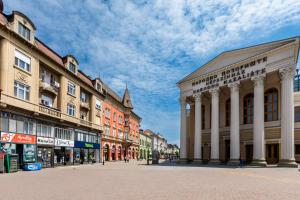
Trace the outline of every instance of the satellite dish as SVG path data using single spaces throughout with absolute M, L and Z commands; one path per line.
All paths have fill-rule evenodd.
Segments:
M 0 13 L 4 12 L 3 11 L 3 2 L 4 1 L 0 0 Z

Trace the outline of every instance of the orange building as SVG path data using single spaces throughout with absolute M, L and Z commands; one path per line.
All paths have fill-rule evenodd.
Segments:
M 106 85 L 104 85 L 104 89 L 106 92 L 106 98 L 103 104 L 103 113 L 102 122 L 103 126 L 102 143 L 102 153 L 104 161 L 109 161 L 124 160 L 125 155 L 130 159 L 137 159 L 139 156 L 139 130 L 140 126 L 141 118 L 133 112 L 133 108 L 130 97 L 128 89 L 125 90 L 123 98 L 119 97 L 115 92 Z

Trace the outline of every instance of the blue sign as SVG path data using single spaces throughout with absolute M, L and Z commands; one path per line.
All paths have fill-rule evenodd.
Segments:
M 77 148 L 81 148 L 96 149 L 100 149 L 100 144 L 95 143 L 83 142 L 79 141 L 75 141 L 74 147 Z
M 24 170 L 27 171 L 35 171 L 43 169 L 42 168 L 42 164 L 40 163 L 34 163 L 30 164 L 25 164 L 24 166 Z

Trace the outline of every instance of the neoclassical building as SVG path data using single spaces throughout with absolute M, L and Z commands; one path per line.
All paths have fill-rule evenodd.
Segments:
M 300 128 L 298 113 L 300 102 L 300 94 L 294 91 L 294 84 L 299 48 L 299 37 L 296 37 L 235 50 L 224 52 L 208 62 L 181 80 L 176 84 L 180 89 L 181 117 L 180 142 L 180 157 L 182 161 L 205 162 L 235 164 L 241 163 L 265 166 L 271 164 L 277 164 L 281 166 L 297 166 L 296 161 L 300 161 Z

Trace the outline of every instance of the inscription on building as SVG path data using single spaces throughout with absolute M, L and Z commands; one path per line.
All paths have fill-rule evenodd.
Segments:
M 267 57 L 263 57 L 263 58 L 258 59 L 242 65 L 238 66 L 231 67 L 230 69 L 226 69 L 216 74 L 210 75 L 203 78 L 200 78 L 192 83 L 193 91 L 194 95 L 196 93 L 207 91 L 211 89 L 230 84 L 231 83 L 257 76 L 266 73 L 265 65 L 261 65 L 266 62 L 267 62 Z

